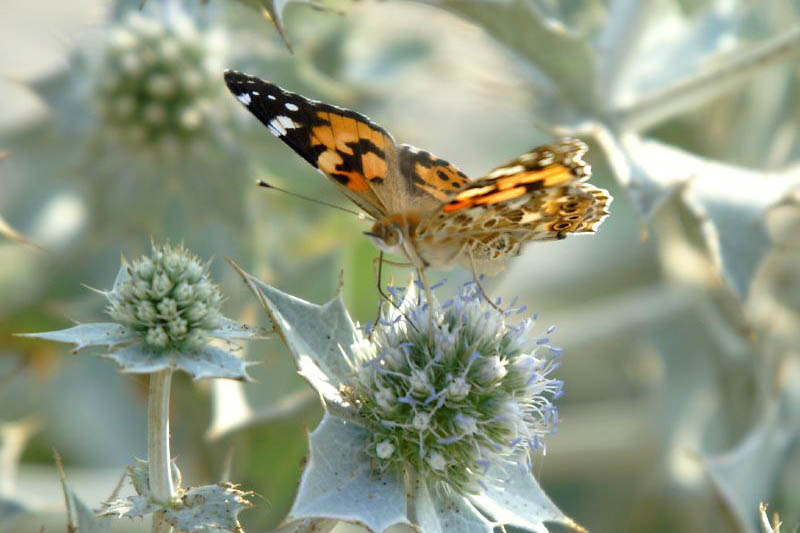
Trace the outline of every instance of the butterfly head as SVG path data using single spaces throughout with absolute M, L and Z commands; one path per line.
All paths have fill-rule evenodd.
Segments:
M 377 221 L 370 231 L 364 232 L 376 247 L 386 252 L 395 253 L 402 251 L 403 237 L 403 233 L 398 225 L 393 223 L 387 223 L 383 221 Z

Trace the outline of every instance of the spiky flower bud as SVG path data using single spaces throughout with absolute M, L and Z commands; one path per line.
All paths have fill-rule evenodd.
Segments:
M 200 32 L 185 14 L 173 11 L 170 16 L 158 17 L 134 12 L 110 32 L 105 54 L 99 74 L 98 100 L 103 118 L 117 138 L 128 143 L 162 152 L 186 145 L 210 130 L 213 108 L 209 101 L 217 95 L 221 39 L 217 32 Z
M 557 421 L 556 410 L 551 400 L 560 395 L 562 383 L 547 376 L 556 367 L 559 349 L 551 347 L 546 338 L 530 343 L 526 335 L 534 324 L 531 318 L 512 323 L 510 315 L 523 310 L 514 309 L 501 312 L 484 301 L 476 284 L 468 282 L 453 301 L 441 306 L 433 302 L 433 330 L 429 331 L 428 306 L 423 297 L 404 300 L 400 308 L 390 307 L 373 331 L 369 342 L 365 336 L 352 345 L 354 378 L 353 385 L 343 389 L 348 401 L 357 408 L 369 432 L 368 453 L 380 468 L 411 469 L 426 479 L 434 479 L 462 493 L 477 493 L 488 483 L 495 483 L 492 466 L 502 466 L 525 450 L 541 448 L 541 437 L 552 431 Z M 398 306 L 402 290 L 391 288 Z M 551 350 L 545 354 L 536 353 L 543 348 Z
M 109 303 L 108 312 L 118 322 L 143 334 L 145 344 L 154 349 L 168 349 L 190 350 L 198 347 L 206 341 L 208 332 L 216 327 L 221 317 L 219 310 L 221 299 L 219 289 L 210 281 L 205 266 L 183 247 L 159 246 L 154 245 L 151 257 L 145 256 L 133 262 L 128 268 L 129 278 L 108 294 Z

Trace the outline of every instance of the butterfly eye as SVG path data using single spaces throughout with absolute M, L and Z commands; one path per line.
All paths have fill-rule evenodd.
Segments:
M 403 241 L 403 235 L 398 227 L 393 227 L 391 232 L 389 236 L 389 240 L 386 242 L 391 246 L 399 246 Z
M 368 236 L 375 246 L 383 250 L 390 251 L 403 243 L 403 236 L 399 228 L 395 226 L 388 226 L 376 224 L 371 231 L 363 233 Z

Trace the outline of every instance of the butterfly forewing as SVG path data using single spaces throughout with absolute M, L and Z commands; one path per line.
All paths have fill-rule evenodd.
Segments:
M 276 136 L 288 145 L 299 155 L 341 187 L 344 193 L 373 217 L 385 216 L 385 206 L 374 190 L 387 178 L 395 152 L 394 141 L 385 130 L 362 115 L 351 111 L 308 99 L 300 95 L 286 91 L 271 83 L 236 71 L 227 71 L 224 76 L 228 88 L 251 113 L 255 116 Z

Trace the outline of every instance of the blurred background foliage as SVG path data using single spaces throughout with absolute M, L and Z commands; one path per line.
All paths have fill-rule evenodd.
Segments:
M 520 298 L 548 324 L 558 324 L 557 341 L 565 347 L 559 430 L 535 465 L 541 484 L 563 511 L 594 532 L 758 532 L 758 501 L 769 502 L 791 532 L 800 522 L 800 218 L 800 3 L 795 0 L 427 0 L 420 2 L 329 1 L 322 6 L 284 0 L 185 2 L 80 0 L 58 3 L 5 0 L 0 21 L 0 251 L 0 531 L 57 531 L 64 527 L 63 499 L 49 449 L 61 451 L 74 491 L 93 506 L 110 494 L 126 463 L 145 454 L 144 381 L 117 373 L 112 364 L 53 344 L 12 337 L 15 332 L 50 330 L 103 318 L 102 300 L 82 286 L 109 288 L 121 254 L 131 258 L 146 252 L 151 240 L 180 242 L 213 262 L 212 272 L 226 293 L 225 315 L 260 324 L 264 315 L 224 260 L 226 256 L 285 291 L 319 303 L 334 295 L 342 272 L 345 298 L 354 316 L 365 322 L 375 314 L 374 250 L 362 235 L 366 223 L 337 211 L 254 187 L 259 178 L 316 198 L 335 199 L 334 188 L 262 128 L 223 88 L 222 68 L 243 69 L 313 98 L 359 110 L 390 130 L 397 140 L 431 150 L 474 177 L 558 134 L 578 135 L 589 142 L 595 182 L 617 197 L 599 235 L 531 246 L 486 286 L 491 294 Z M 173 387 L 173 450 L 188 485 L 230 479 L 261 495 L 257 508 L 242 515 L 246 531 L 267 531 L 281 519 L 291 502 L 306 451 L 305 435 L 322 411 L 278 340 L 247 345 L 242 356 L 264 364 L 251 369 L 257 383 L 194 383 L 180 376 Z M 119 521 L 114 530 L 143 530 L 140 522 Z M 451 288 L 470 275 L 457 269 L 448 274 Z M 271 12 L 295 53 L 263 15 Z M 408 276 L 401 268 L 388 271 L 399 282 Z

